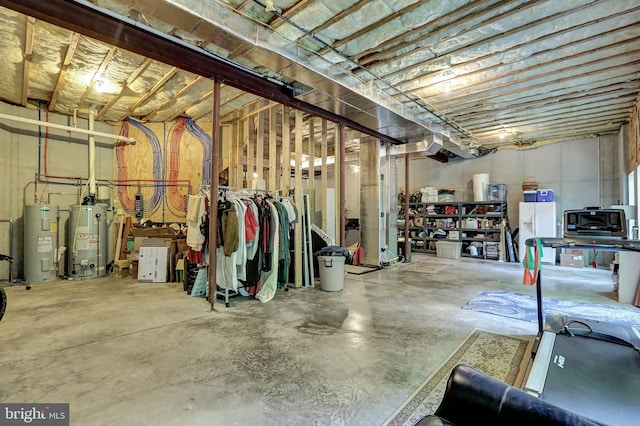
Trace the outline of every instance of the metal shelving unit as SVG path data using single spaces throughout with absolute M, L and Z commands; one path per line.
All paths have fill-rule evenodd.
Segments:
M 504 234 L 501 226 L 504 220 L 506 227 L 507 213 L 507 203 L 503 201 L 476 201 L 472 202 L 457 202 L 409 203 L 409 229 L 410 237 L 413 241 L 412 250 L 419 252 L 436 253 L 435 242 L 441 240 L 462 242 L 462 256 L 490 259 L 499 259 L 503 243 Z M 399 223 L 398 228 L 400 236 L 404 236 L 404 226 Z M 471 254 L 470 246 L 476 246 L 475 254 Z

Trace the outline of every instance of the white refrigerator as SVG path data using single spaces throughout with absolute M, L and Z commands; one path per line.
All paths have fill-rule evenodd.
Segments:
M 519 248 L 519 258 L 521 262 L 524 259 L 526 247 L 525 242 L 528 238 L 539 237 L 557 237 L 557 227 L 556 202 L 519 202 L 519 240 L 518 244 Z M 543 247 L 543 253 L 542 262 L 545 263 L 555 264 L 556 258 L 556 250 L 549 247 Z

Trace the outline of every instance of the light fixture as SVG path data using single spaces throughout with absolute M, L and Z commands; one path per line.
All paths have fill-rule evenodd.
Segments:
M 101 93 L 110 92 L 114 90 L 115 86 L 109 79 L 103 76 L 96 78 L 94 88 L 97 92 Z
M 443 91 L 446 93 L 450 92 L 451 88 L 451 82 L 452 81 L 448 80 L 443 83 Z
M 499 134 L 499 138 L 502 140 L 504 140 L 506 137 L 506 132 L 503 130 L 501 130 Z
M 265 11 L 268 12 L 273 12 L 280 13 L 280 9 L 275 6 L 273 0 L 266 0 L 265 3 L 266 3 L 265 7 Z

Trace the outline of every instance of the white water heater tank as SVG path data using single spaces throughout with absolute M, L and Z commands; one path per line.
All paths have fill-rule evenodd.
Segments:
M 107 209 L 106 205 L 101 204 L 86 205 L 71 205 L 70 210 L 68 244 L 68 266 L 67 273 L 69 277 L 76 279 L 93 278 L 106 275 L 106 270 L 108 254 Z
M 51 281 L 57 279 L 57 258 L 56 260 L 58 241 L 58 217 L 59 209 L 57 206 L 43 205 L 26 205 L 24 208 L 24 273 L 26 282 L 30 283 Z

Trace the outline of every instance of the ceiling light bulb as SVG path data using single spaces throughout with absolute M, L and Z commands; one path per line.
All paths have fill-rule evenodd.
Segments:
M 274 4 L 273 0 L 266 0 L 266 4 L 265 8 L 266 12 L 278 12 L 278 9 Z
M 443 87 L 444 92 L 450 92 L 451 88 L 451 81 L 445 81 Z
M 505 131 L 501 131 L 499 134 L 499 138 L 501 139 L 505 139 L 506 135 L 506 132 Z
M 102 93 L 109 92 L 114 90 L 115 86 L 109 79 L 103 76 L 99 76 L 95 81 L 94 85 L 94 89 L 98 92 Z

